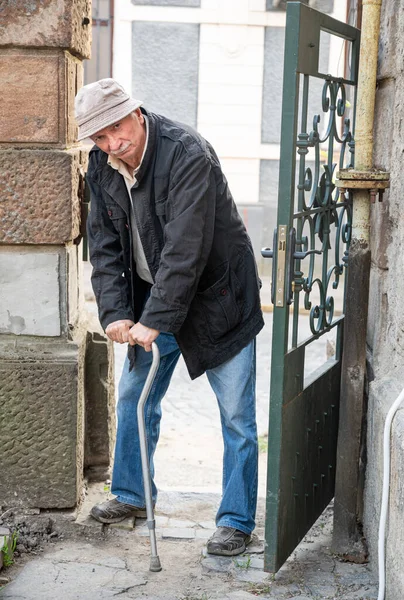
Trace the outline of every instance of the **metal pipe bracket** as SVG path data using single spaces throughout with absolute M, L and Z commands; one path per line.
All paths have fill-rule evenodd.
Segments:
M 369 192 L 370 201 L 374 203 L 378 194 L 380 203 L 383 199 L 384 190 L 390 187 L 390 173 L 378 170 L 374 170 L 362 171 L 349 168 L 347 169 L 341 169 L 337 174 L 337 178 L 335 182 L 336 187 L 340 188 L 340 193 L 343 194 L 347 191 L 364 190 L 368 190 Z

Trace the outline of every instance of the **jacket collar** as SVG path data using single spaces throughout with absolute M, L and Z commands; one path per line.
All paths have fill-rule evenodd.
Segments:
M 136 179 L 140 184 L 140 182 L 150 165 L 155 152 L 156 144 L 156 138 L 157 120 L 156 116 L 145 109 L 141 108 L 142 113 L 148 117 L 149 127 L 149 133 L 148 142 L 145 154 L 142 161 L 140 168 L 136 175 Z

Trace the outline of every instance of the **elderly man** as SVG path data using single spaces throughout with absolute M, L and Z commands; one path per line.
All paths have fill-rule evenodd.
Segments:
M 76 98 L 76 117 L 79 127 L 79 140 L 90 137 L 95 144 L 90 153 L 87 179 L 91 192 L 91 208 L 88 223 L 90 257 L 93 268 L 92 281 L 102 326 L 110 340 L 130 344 L 119 387 L 117 437 L 111 490 L 115 498 L 92 508 L 92 517 L 104 523 L 118 522 L 130 515 L 146 516 L 136 410 L 138 400 L 151 364 L 151 344 L 156 340 L 161 356 L 160 366 L 146 406 L 146 425 L 153 478 L 153 455 L 158 441 L 162 399 L 168 387 L 175 366 L 182 353 L 192 380 L 205 372 L 219 404 L 224 444 L 223 495 L 216 519 L 217 530 L 208 543 L 208 553 L 231 556 L 244 551 L 254 529 L 257 492 L 257 436 L 255 414 L 255 337 L 263 325 L 259 294 L 259 281 L 250 240 L 239 216 L 217 157 L 211 145 L 191 128 L 141 108 L 141 102 L 130 97 L 114 79 L 105 79 L 82 87 Z M 153 500 L 158 496 L 152 480 Z

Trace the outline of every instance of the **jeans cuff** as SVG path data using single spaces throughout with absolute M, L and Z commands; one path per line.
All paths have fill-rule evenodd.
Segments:
M 142 509 L 145 508 L 145 505 L 141 506 L 134 504 L 133 499 L 121 495 L 117 495 L 116 498 L 118 502 L 130 505 L 136 508 Z
M 233 522 L 224 519 L 220 519 L 220 521 L 216 523 L 217 527 L 227 527 L 234 528 L 250 536 L 253 530 L 250 530 L 243 526 Z

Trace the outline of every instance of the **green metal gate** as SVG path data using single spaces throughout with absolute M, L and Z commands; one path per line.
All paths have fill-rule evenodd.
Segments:
M 273 258 L 272 301 L 274 305 L 267 480 L 265 571 L 274 573 L 278 570 L 334 496 L 343 323 L 343 291 L 351 229 L 352 203 L 349 194 L 341 195 L 334 183 L 337 169 L 353 165 L 354 142 L 352 137 L 359 53 L 360 31 L 298 2 L 288 2 L 286 28 L 277 230 L 274 235 L 273 252 L 268 249 L 262 251 L 263 256 Z M 341 44 L 341 59 L 346 66 L 343 78 L 319 72 L 322 39 L 329 34 L 337 36 Z M 312 346 L 331 332 L 335 334 L 335 348 L 331 350 L 332 356 L 307 377 L 307 356 Z M 313 94 L 317 89 L 320 110 L 312 114 Z M 341 304 L 340 315 L 335 311 L 337 295 Z M 308 335 L 301 335 L 305 319 Z

